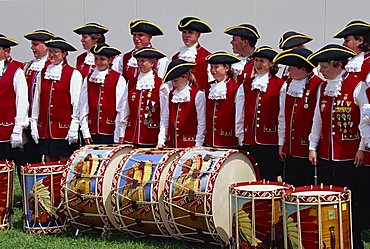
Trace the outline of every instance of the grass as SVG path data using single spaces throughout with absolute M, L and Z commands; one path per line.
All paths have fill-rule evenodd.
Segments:
M 128 235 L 121 233 L 113 233 L 110 238 L 102 238 L 99 233 L 95 233 L 81 234 L 77 236 L 70 233 L 51 235 L 33 235 L 27 234 L 22 231 L 23 226 L 21 218 L 22 210 L 16 207 L 14 217 L 13 228 L 6 231 L 0 231 L 0 249 L 18 249 L 22 248 L 37 249 L 46 249 L 89 248 L 97 248 L 101 249 L 105 248 L 114 249 L 135 249 L 139 248 L 148 249 L 170 249 L 174 248 L 178 249 L 189 248 L 221 248 L 208 245 L 188 243 L 171 239 L 151 238 L 134 239 Z M 21 190 L 17 177 L 15 183 L 15 203 L 21 199 Z M 365 249 L 370 249 L 370 230 L 368 230 L 363 233 L 363 237 L 366 242 Z

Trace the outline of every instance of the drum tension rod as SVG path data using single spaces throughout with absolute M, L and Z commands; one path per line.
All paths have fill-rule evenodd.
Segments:
M 189 213 L 191 220 L 196 221 L 198 218 L 194 212 L 191 212 Z

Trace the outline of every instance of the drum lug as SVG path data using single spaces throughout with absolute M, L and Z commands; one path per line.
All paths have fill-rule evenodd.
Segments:
M 137 226 L 142 227 L 144 225 L 141 220 L 142 219 L 135 219 L 135 221 L 137 225 Z
M 196 221 L 198 218 L 195 213 L 191 212 L 190 211 L 190 216 L 191 220 Z M 198 233 L 201 232 L 199 229 Z

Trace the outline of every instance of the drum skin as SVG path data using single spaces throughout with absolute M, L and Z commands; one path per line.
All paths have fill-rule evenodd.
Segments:
M 14 183 L 14 165 L 13 161 L 0 161 L 0 230 L 5 230 L 10 228 L 11 224 L 11 218 L 13 211 L 14 188 L 13 190 Z

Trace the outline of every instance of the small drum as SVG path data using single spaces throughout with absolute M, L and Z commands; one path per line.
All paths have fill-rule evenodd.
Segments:
M 287 239 L 285 243 L 285 248 L 293 249 L 316 248 L 320 249 L 331 248 L 347 249 L 352 248 L 351 207 L 351 193 L 346 187 L 318 186 L 306 186 L 288 189 L 283 199 L 283 205 L 286 215 L 284 227 L 284 234 Z
M 44 163 L 22 166 L 21 170 L 23 193 L 23 226 L 25 232 L 33 234 L 47 234 L 63 232 L 67 230 L 66 219 L 61 207 L 61 199 L 60 195 L 61 189 L 61 180 L 65 164 L 61 162 L 47 162 L 49 163 Z
M 13 209 L 13 204 L 14 192 L 13 188 L 14 184 L 14 165 L 13 161 L 0 161 L 0 230 L 5 230 L 10 228 L 12 219 Z
M 271 182 L 260 181 L 256 182 L 244 182 L 232 184 L 230 187 L 230 203 L 232 226 L 232 233 L 236 243 L 236 248 L 241 248 L 245 249 L 254 248 L 284 248 L 283 227 L 282 196 L 284 190 L 291 186 L 287 184 L 278 182 Z
M 120 161 L 126 154 L 133 150 L 133 146 L 129 145 L 86 145 L 74 153 L 70 158 L 66 165 L 62 180 L 62 190 L 61 194 L 67 217 L 69 222 L 74 226 L 84 231 L 92 229 L 98 229 L 111 228 L 116 225 L 112 216 L 111 198 L 110 194 L 112 186 L 112 181 L 114 172 Z
M 122 160 L 115 173 L 112 188 L 112 198 L 113 214 L 116 221 L 118 230 L 127 232 L 136 237 L 148 235 L 166 237 L 170 236 L 166 228 L 166 222 L 164 214 L 163 197 L 163 192 L 168 170 L 171 163 L 179 157 L 184 151 L 183 149 L 166 149 L 162 150 L 150 149 L 138 149 L 133 151 Z
M 174 161 L 169 170 L 164 192 L 164 200 L 166 216 L 168 221 L 168 229 L 175 238 L 180 239 L 197 242 L 208 242 L 216 244 L 228 244 L 230 235 L 229 232 L 230 220 L 229 222 L 228 188 L 232 183 L 244 181 L 254 181 L 259 178 L 259 174 L 256 168 L 256 164 L 249 153 L 236 150 L 205 148 L 193 148 L 187 150 L 181 157 Z

